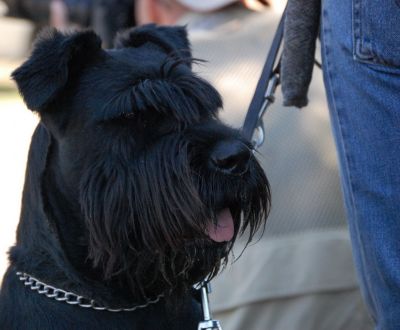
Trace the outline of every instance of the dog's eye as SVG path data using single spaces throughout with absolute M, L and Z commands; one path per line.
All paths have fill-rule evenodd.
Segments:
M 122 119 L 131 119 L 129 120 L 136 118 L 135 114 L 132 112 L 123 112 L 119 117 Z
M 152 109 L 148 109 L 145 113 L 141 113 L 137 116 L 138 122 L 143 128 L 152 127 L 157 127 L 157 128 L 162 124 L 164 120 L 164 116 Z
M 108 118 L 106 118 L 101 121 L 102 123 L 106 124 L 110 123 L 111 124 L 117 124 L 122 125 L 127 124 L 131 125 L 132 124 L 132 120 L 136 120 L 137 119 L 137 115 L 135 113 L 131 112 L 124 112 L 117 114 Z

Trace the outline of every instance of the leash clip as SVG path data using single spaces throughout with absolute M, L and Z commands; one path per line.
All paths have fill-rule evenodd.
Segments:
M 275 100 L 275 93 L 276 89 L 280 82 L 279 75 L 276 71 L 271 77 L 268 82 L 267 88 L 264 97 L 263 102 L 258 114 L 258 118 L 256 127 L 255 127 L 251 142 L 252 142 L 255 151 L 257 149 L 264 143 L 265 137 L 265 131 L 263 122 L 262 118 L 265 113 L 267 109 Z
M 218 320 L 212 320 L 211 311 L 210 313 L 208 294 L 211 293 L 211 287 L 210 283 L 206 281 L 201 284 L 200 292 L 201 296 L 202 307 L 203 315 L 203 321 L 200 322 L 198 326 L 198 330 L 222 330 L 222 329 Z

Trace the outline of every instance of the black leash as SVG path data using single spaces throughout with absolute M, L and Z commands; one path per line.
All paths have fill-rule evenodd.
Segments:
M 283 13 L 276 31 L 264 66 L 254 94 L 247 113 L 242 130 L 244 137 L 252 141 L 255 148 L 257 148 L 264 142 L 264 131 L 262 117 L 267 109 L 275 100 L 274 94 L 277 87 L 280 83 L 280 67 L 281 57 L 277 60 L 280 48 L 281 48 L 283 38 L 284 22 L 286 12 L 286 8 Z
M 242 128 L 242 133 L 244 137 L 251 141 L 255 149 L 259 147 L 263 144 L 265 135 L 263 122 L 262 118 L 268 108 L 275 100 L 275 92 L 280 83 L 280 75 L 281 55 L 278 55 L 282 45 L 284 28 L 284 24 L 287 8 L 285 8 L 274 36 L 270 49 L 254 94 L 245 118 L 244 124 Z M 319 69 L 322 69 L 322 65 L 315 58 L 314 63 Z

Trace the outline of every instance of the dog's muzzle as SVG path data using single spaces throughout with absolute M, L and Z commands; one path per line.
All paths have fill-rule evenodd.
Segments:
M 210 156 L 210 162 L 212 166 L 217 170 L 227 174 L 232 175 L 239 176 L 247 172 L 250 159 L 251 155 L 251 151 L 247 145 L 240 141 L 223 140 L 217 143 L 214 147 L 212 152 Z

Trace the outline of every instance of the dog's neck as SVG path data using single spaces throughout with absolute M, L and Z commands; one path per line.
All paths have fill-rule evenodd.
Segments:
M 51 138 L 43 125 L 39 124 L 32 138 L 23 196 L 23 207 L 17 233 L 17 244 L 10 250 L 10 258 L 12 266 L 16 270 L 26 272 L 50 284 L 66 290 L 70 290 L 95 299 L 100 302 L 110 305 L 113 301 L 124 302 L 128 305 L 136 301 L 125 290 L 117 285 L 101 282 L 96 272 L 87 261 L 87 244 L 83 219 L 80 214 L 79 207 L 70 195 L 61 192 L 60 188 L 64 183 L 62 178 L 56 179 L 55 168 L 50 165 L 52 160 L 49 156 L 51 149 Z M 57 230 L 62 226 L 63 230 Z
M 56 164 L 57 150 L 52 150 L 49 158 L 48 165 L 43 176 L 43 197 L 45 201 L 44 211 L 47 217 L 56 227 L 62 249 L 65 253 L 68 260 L 76 270 L 80 272 L 86 277 L 94 279 L 98 278 L 98 272 L 95 271 L 87 259 L 88 251 L 88 242 L 83 218 L 78 204 L 73 194 L 68 193 L 68 190 L 60 188 L 67 187 L 66 179 L 61 175 L 56 175 L 57 168 Z

